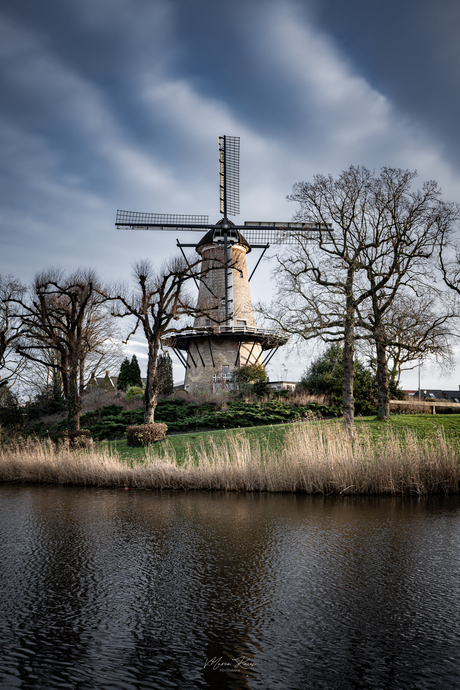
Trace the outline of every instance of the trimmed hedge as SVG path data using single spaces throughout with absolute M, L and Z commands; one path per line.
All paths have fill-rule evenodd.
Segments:
M 91 444 L 91 433 L 89 429 L 81 429 L 77 431 L 69 431 L 68 435 L 70 446 L 71 448 L 75 449 L 87 447 Z
M 91 433 L 89 429 L 79 429 L 81 430 L 69 431 L 59 431 L 51 437 L 55 444 L 68 443 L 71 449 L 79 449 L 89 447 L 92 442 Z
M 162 440 L 166 437 L 167 425 L 162 423 L 156 423 L 150 424 L 129 426 L 126 431 L 127 433 L 127 445 L 133 447 L 141 447 Z

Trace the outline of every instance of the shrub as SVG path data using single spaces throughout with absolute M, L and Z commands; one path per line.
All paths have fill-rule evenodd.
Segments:
M 366 400 L 356 400 L 354 405 L 355 413 L 363 416 L 368 415 L 372 415 L 377 414 L 378 411 L 376 405 Z
M 162 423 L 156 423 L 154 424 L 149 424 L 129 426 L 127 429 L 127 445 L 133 447 L 141 447 L 164 439 L 167 431 L 167 425 Z
M 121 413 L 117 418 L 125 423 L 125 426 L 138 424 L 139 425 L 143 423 L 144 415 L 144 411 L 143 407 L 139 407 L 139 408 L 131 410 L 126 410 Z
M 126 393 L 126 400 L 142 400 L 144 396 L 144 391 L 142 387 L 141 386 L 137 386 L 131 385 L 133 386 L 128 386 Z
M 90 447 L 92 444 L 91 433 L 89 429 L 81 429 L 79 430 L 69 431 L 68 435 L 70 447 L 76 449 Z
M 92 446 L 92 441 L 90 429 L 81 429 L 72 431 L 64 430 L 58 431 L 52 435 L 52 439 L 57 446 L 63 445 L 61 444 L 68 445 L 72 449 L 77 449 L 88 448 Z
M 115 417 L 107 417 L 97 424 L 95 424 L 92 428 L 93 437 L 99 440 L 106 439 L 110 439 L 122 437 L 125 433 L 128 422 L 122 420 L 118 417 L 114 416 Z
M 20 406 L 16 396 L 13 395 L 9 389 L 4 387 L 0 401 L 0 424 L 3 428 L 14 430 L 12 429 L 18 430 L 24 426 L 24 417 L 23 410 Z

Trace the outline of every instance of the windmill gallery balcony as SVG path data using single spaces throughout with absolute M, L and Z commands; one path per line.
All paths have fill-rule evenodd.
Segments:
M 279 348 L 287 342 L 288 336 L 281 331 L 240 325 L 234 326 L 219 326 L 204 328 L 191 328 L 166 339 L 162 342 L 172 349 L 186 368 L 186 390 L 210 390 L 216 392 L 233 388 L 233 375 L 235 370 L 242 366 L 257 363 L 266 365 Z
M 262 350 L 271 350 L 276 349 L 287 343 L 289 336 L 281 330 L 259 328 L 246 326 L 224 326 L 220 325 L 206 328 L 190 328 L 180 332 L 175 336 L 170 336 L 163 340 L 163 344 L 176 350 L 188 351 L 191 342 L 198 338 L 205 340 L 211 337 L 214 338 L 220 336 L 227 338 L 232 335 L 245 340 L 256 341 L 261 344 Z

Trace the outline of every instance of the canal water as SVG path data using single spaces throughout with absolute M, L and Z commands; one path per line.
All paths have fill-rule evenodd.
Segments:
M 0 688 L 66 688 L 78 690 L 193 689 L 330 690 L 380 688 L 384 690 L 460 689 L 460 506 L 458 498 L 328 498 L 291 495 L 149 492 L 87 488 L 1 485 L 0 494 Z

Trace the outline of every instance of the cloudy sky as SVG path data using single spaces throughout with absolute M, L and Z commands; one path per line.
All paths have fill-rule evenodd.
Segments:
M 219 218 L 217 140 L 221 133 L 241 137 L 241 220 L 289 220 L 296 208 L 285 200 L 294 183 L 321 173 L 334 175 L 353 164 L 377 169 L 385 165 L 418 170 L 420 182 L 436 178 L 446 199 L 460 201 L 460 139 L 458 135 L 460 88 L 460 3 L 456 0 L 348 0 L 152 0 L 2 0 L 0 15 L 1 93 L 0 106 L 0 222 L 1 244 L 0 273 L 10 273 L 28 283 L 36 271 L 53 265 L 72 271 L 79 267 L 94 267 L 103 280 L 129 279 L 133 261 L 146 256 L 159 263 L 175 252 L 176 234 L 115 230 L 116 209 L 209 215 L 211 220 Z M 270 373 L 276 379 L 286 366 L 288 378 L 299 378 L 312 354 L 280 353 Z M 254 299 L 267 296 L 271 262 L 266 262 L 251 283 Z M 436 386 L 440 374 L 424 367 L 421 386 Z M 454 389 L 460 383 L 460 368 L 441 382 Z M 417 375 L 406 375 L 405 387 L 417 387 Z M 133 351 L 142 356 L 142 343 L 137 342 Z

